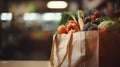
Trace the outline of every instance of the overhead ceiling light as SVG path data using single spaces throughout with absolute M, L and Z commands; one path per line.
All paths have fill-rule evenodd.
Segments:
M 1 16 L 1 20 L 3 20 L 10 21 L 12 18 L 12 13 L 2 13 Z
M 51 9 L 63 9 L 67 7 L 68 6 L 67 2 L 63 1 L 50 1 L 47 3 L 47 7 Z
M 25 13 L 23 17 L 24 20 L 35 20 L 39 17 L 37 17 L 37 13 Z
M 53 21 L 54 20 L 59 21 L 61 18 L 61 13 L 44 13 L 42 17 L 44 21 Z

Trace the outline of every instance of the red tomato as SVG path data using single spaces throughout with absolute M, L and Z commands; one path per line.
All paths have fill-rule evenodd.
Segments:
M 76 22 L 71 22 L 73 23 L 70 22 L 67 26 L 66 30 L 69 34 L 69 32 L 73 33 L 79 31 L 79 30 L 78 26 Z
M 108 30 L 107 26 L 106 28 L 103 28 L 98 31 L 100 32 L 107 32 Z
M 100 13 L 99 11 L 95 11 L 94 14 L 94 16 L 99 17 Z
M 69 20 L 68 24 L 74 24 L 78 25 L 77 22 L 73 21 L 74 20 Z
M 77 31 L 73 30 L 71 30 L 67 33 L 75 33 Z
M 96 18 L 95 14 L 94 16 L 93 14 L 91 17 L 92 20 L 95 20 Z

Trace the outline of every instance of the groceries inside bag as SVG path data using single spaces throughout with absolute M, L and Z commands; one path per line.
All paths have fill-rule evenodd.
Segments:
M 85 17 L 83 13 L 84 12 L 79 10 L 77 11 L 64 12 L 60 21 L 58 28 L 56 32 L 53 36 L 53 40 L 51 53 L 50 60 L 50 66 L 53 67 L 120 67 L 120 64 L 118 63 L 120 59 L 119 56 L 120 58 L 120 23 L 117 21 L 110 19 L 111 18 L 101 16 L 99 11 L 95 11 L 92 15 L 88 16 Z

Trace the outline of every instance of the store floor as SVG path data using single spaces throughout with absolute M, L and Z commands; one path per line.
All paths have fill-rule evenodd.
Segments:
M 0 67 L 49 67 L 49 61 L 0 61 Z

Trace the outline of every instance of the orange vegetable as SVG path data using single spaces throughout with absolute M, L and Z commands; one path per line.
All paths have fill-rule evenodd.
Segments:
M 57 30 L 57 31 L 59 34 L 63 34 L 64 32 L 64 35 L 67 31 L 66 30 L 66 26 L 64 25 L 60 25 Z

